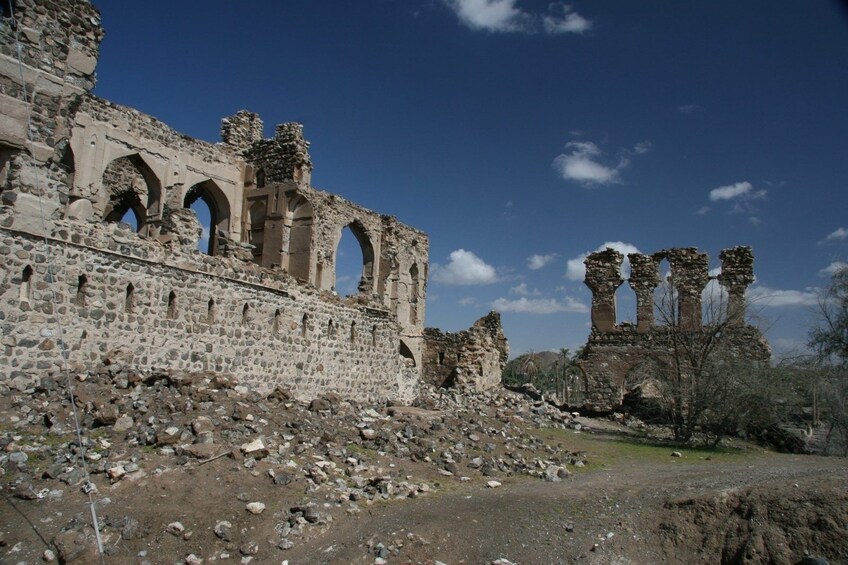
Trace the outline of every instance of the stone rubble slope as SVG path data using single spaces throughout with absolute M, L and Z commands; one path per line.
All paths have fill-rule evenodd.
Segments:
M 45 377 L 33 388 L 0 390 L 0 487 L 22 513 L 42 516 L 39 533 L 48 543 L 38 542 L 17 514 L 6 505 L 0 524 L 0 552 L 20 560 L 57 559 L 61 562 L 86 562 L 97 557 L 85 493 L 92 488 L 107 556 L 144 562 L 199 562 L 231 558 L 280 561 L 299 541 L 332 527 L 333 517 L 345 513 L 355 516 L 372 504 L 421 496 L 468 481 L 491 487 L 514 475 L 559 482 L 586 462 L 586 453 L 572 453 L 559 445 L 547 445 L 531 432 L 535 428 L 580 428 L 573 416 L 545 403 L 504 389 L 487 392 L 422 386 L 414 406 L 358 403 L 329 394 L 301 404 L 283 387 L 263 396 L 222 375 L 140 371 L 107 356 L 101 370 L 72 378 L 91 484 L 85 482 L 65 379 Z M 402 550 L 396 543 L 365 549 L 381 560 Z

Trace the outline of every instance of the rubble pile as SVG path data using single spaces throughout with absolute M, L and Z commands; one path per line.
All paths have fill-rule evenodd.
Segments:
M 83 498 L 91 490 L 100 512 L 100 529 L 108 554 L 144 548 L 131 555 L 145 560 L 150 545 L 164 547 L 180 542 L 186 545 L 184 555 L 202 559 L 192 544 L 203 538 L 206 557 L 230 555 L 248 563 L 256 554 L 293 548 L 300 539 L 332 526 L 334 516 L 359 514 L 363 508 L 379 502 L 425 496 L 453 482 L 493 486 L 509 476 L 526 476 L 559 482 L 586 462 L 586 455 L 544 443 L 533 431 L 539 428 L 580 428 L 570 415 L 540 399 L 500 389 L 488 392 L 423 386 L 413 406 L 361 403 L 329 394 L 302 404 L 282 387 L 262 396 L 222 375 L 139 371 L 117 359 L 107 359 L 100 370 L 72 377 L 83 445 L 77 439 L 65 378 L 43 377 L 36 387 L 0 391 L 0 484 L 6 496 L 44 512 L 53 507 L 49 528 L 48 551 L 62 562 L 91 558 L 93 531 Z M 143 495 L 132 490 L 138 487 L 161 490 L 160 497 L 186 497 L 186 504 L 198 504 L 187 490 L 217 497 L 212 511 L 167 515 L 154 512 L 155 501 L 137 516 L 124 500 Z M 1 519 L 0 546 L 28 548 L 19 522 L 10 515 Z M 271 519 L 274 536 L 255 540 L 243 523 L 252 519 Z M 83 455 L 91 479 L 88 483 L 79 455 Z

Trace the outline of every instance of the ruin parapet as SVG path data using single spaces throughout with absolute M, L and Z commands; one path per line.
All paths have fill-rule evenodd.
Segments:
M 650 255 L 635 253 L 627 255 L 631 265 L 629 283 L 636 296 L 637 324 L 616 324 L 615 290 L 620 286 L 622 255 L 611 249 L 591 254 L 586 259 L 586 283 L 593 292 L 592 311 L 592 329 L 578 364 L 583 371 L 586 406 L 598 410 L 608 410 L 620 405 L 625 394 L 645 379 L 645 365 L 672 359 L 676 340 L 684 334 L 695 343 L 700 339 L 719 339 L 721 348 L 735 358 L 767 363 L 770 357 L 770 348 L 758 329 L 745 323 L 745 293 L 747 286 L 753 282 L 753 254 L 750 247 L 736 247 L 724 250 L 719 254 L 722 264 L 721 274 L 715 277 L 727 294 L 707 297 L 707 304 L 703 303 L 702 297 L 710 280 L 708 256 L 692 247 L 666 249 Z M 660 265 L 665 260 L 669 261 L 670 271 L 666 280 L 662 280 Z M 714 329 L 721 324 L 722 330 L 717 337 Z

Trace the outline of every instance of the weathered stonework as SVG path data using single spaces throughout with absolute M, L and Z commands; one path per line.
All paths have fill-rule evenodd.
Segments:
M 702 293 L 710 279 L 708 257 L 694 248 L 672 248 L 651 255 L 628 254 L 631 267 L 629 283 L 636 296 L 637 320 L 635 326 L 630 323 L 616 324 L 615 292 L 622 282 L 620 270 L 624 255 L 610 248 L 586 257 L 586 283 L 593 291 L 592 312 L 592 330 L 578 364 L 583 372 L 586 407 L 595 410 L 608 410 L 620 405 L 625 394 L 634 387 L 653 377 L 663 364 L 670 363 L 673 355 L 673 340 L 684 334 L 695 340 L 709 336 L 718 340 L 718 346 L 729 356 L 766 363 L 770 356 L 769 346 L 758 329 L 745 323 L 744 297 L 745 289 L 753 280 L 753 255 L 749 246 L 722 250 L 720 256 L 722 268 L 717 280 L 727 292 L 727 299 L 717 299 L 721 303 L 708 305 L 718 319 L 702 320 Z M 673 289 L 662 298 L 663 306 L 657 309 L 655 291 L 661 283 L 659 268 L 664 259 L 670 264 L 669 283 Z M 717 322 L 726 323 L 717 336 L 711 329 Z M 655 319 L 655 308 L 661 312 L 659 320 Z
M 500 386 L 502 373 L 508 359 L 508 343 L 503 333 L 499 314 L 493 311 L 473 324 L 469 330 L 452 333 L 430 328 L 425 329 L 423 350 L 424 366 L 422 377 L 427 383 L 442 387 L 462 385 L 484 390 Z
M 286 384 L 302 399 L 329 392 L 364 398 L 411 399 L 421 374 L 429 241 L 425 233 L 311 186 L 312 163 L 301 124 L 280 124 L 271 139 L 264 139 L 262 119 L 245 110 L 223 120 L 221 145 L 189 138 L 137 110 L 110 103 L 90 94 L 102 31 L 97 10 L 89 2 L 65 0 L 18 0 L 25 83 L 19 79 L 16 36 L 5 24 L 0 33 L 0 227 L 0 327 L 3 335 L 0 380 L 33 380 L 62 366 L 61 343 L 67 346 L 72 369 L 90 370 L 109 352 L 122 349 L 141 370 L 172 369 L 229 373 L 261 389 Z M 342 298 L 334 291 L 337 245 L 346 226 L 354 233 L 362 249 L 363 267 L 357 294 Z M 502 332 L 468 346 L 471 358 L 484 365 L 480 385 L 488 387 L 506 350 Z M 200 198 L 209 206 L 210 224 L 202 227 L 189 206 Z M 209 230 L 208 254 L 196 250 L 203 227 Z M 27 108 L 33 113 L 33 139 L 27 138 Z M 119 222 L 130 215 L 136 229 Z M 481 341 L 496 349 L 484 351 Z

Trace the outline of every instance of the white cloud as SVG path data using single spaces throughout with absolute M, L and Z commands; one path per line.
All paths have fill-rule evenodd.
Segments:
M 690 114 L 703 111 L 704 108 L 696 104 L 688 104 L 686 105 L 682 105 L 678 107 L 678 111 L 683 114 Z
M 831 277 L 838 271 L 848 268 L 848 263 L 841 261 L 834 261 L 829 265 L 819 271 L 819 276 L 826 277 Z
M 794 290 L 785 290 L 773 289 L 763 285 L 756 285 L 749 288 L 746 294 L 749 299 L 756 304 L 771 307 L 815 306 L 818 304 L 819 296 L 818 290 L 813 288 L 808 288 L 802 291 Z
M 537 289 L 530 290 L 525 282 L 523 282 L 518 285 L 514 287 L 510 288 L 509 293 L 521 296 L 538 296 L 542 293 Z
M 629 276 L 630 267 L 627 255 L 631 253 L 640 253 L 639 249 L 635 246 L 631 244 L 619 241 L 613 242 L 605 242 L 594 251 L 602 251 L 607 248 L 611 248 L 617 250 L 625 256 L 621 269 L 622 273 L 625 277 Z M 566 277 L 571 280 L 580 281 L 584 280 L 586 271 L 584 261 L 590 252 L 586 252 L 575 257 L 567 261 Z
M 764 189 L 757 191 L 753 191 L 753 187 L 750 182 L 744 181 L 730 185 L 722 186 L 711 190 L 709 194 L 709 200 L 715 202 L 736 199 L 747 200 L 763 198 L 767 195 L 767 191 Z
M 587 185 L 598 184 L 602 185 L 620 182 L 619 175 L 619 170 L 626 166 L 626 162 L 613 166 L 604 165 L 595 159 L 601 155 L 601 151 L 594 143 L 586 141 L 573 141 L 567 143 L 565 147 L 571 152 L 559 155 L 554 160 L 553 164 L 555 168 L 564 179 L 577 181 Z
M 843 227 L 839 227 L 828 235 L 823 241 L 819 242 L 821 244 L 833 242 L 838 241 L 842 241 L 848 239 L 848 229 Z
M 654 146 L 649 140 L 645 140 L 634 145 L 633 152 L 638 155 L 644 154 L 648 152 Z
M 457 302 L 461 305 L 466 306 L 475 306 L 479 303 L 475 297 L 466 297 L 461 299 L 460 298 Z
M 503 312 L 510 312 L 536 314 L 551 314 L 560 312 L 585 313 L 589 311 L 589 307 L 573 298 L 566 296 L 563 300 L 559 300 L 551 298 L 529 298 L 523 297 L 513 300 L 505 298 L 499 298 L 492 302 L 491 307 L 496 310 Z
M 435 263 L 432 269 L 434 281 L 448 285 L 484 285 L 498 282 L 498 277 L 494 267 L 486 263 L 472 252 L 463 249 L 459 249 L 450 253 L 450 262 L 444 266 Z
M 549 4 L 550 14 L 545 15 L 531 14 L 517 7 L 517 0 L 444 0 L 446 5 L 454 12 L 462 23 L 471 29 L 495 32 L 518 32 L 531 34 L 542 32 L 550 34 L 575 33 L 583 33 L 592 28 L 592 22 L 575 12 L 570 5 L 558 3 Z
M 580 34 L 590 30 L 593 23 L 572 10 L 572 6 L 562 4 L 558 5 L 552 4 L 551 9 L 559 12 L 559 15 L 546 15 L 543 19 L 543 24 L 545 32 L 550 34 L 571 33 L 576 33 Z
M 706 215 L 712 209 L 708 206 L 704 206 L 700 208 L 695 212 L 699 215 Z
M 552 262 L 557 256 L 556 253 L 541 255 L 543 254 L 535 254 L 527 258 L 528 264 L 528 268 L 532 270 L 537 270 L 542 268 L 546 266 Z

